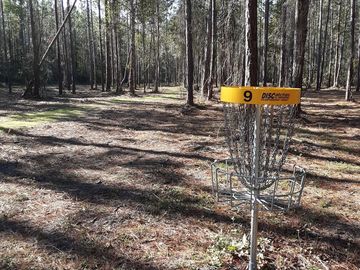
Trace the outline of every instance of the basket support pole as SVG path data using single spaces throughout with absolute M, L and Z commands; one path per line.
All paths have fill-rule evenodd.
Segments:
M 261 109 L 259 105 L 256 105 L 256 113 L 254 125 L 254 134 L 253 157 L 253 185 L 251 207 L 251 230 L 250 251 L 249 270 L 257 270 L 257 263 L 256 259 L 257 255 L 257 243 L 258 221 L 258 202 L 259 192 L 258 187 L 259 169 L 260 141 L 260 135 L 261 113 Z

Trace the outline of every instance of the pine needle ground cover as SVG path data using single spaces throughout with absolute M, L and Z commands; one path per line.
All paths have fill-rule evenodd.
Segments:
M 52 98 L 41 102 L 19 100 L 16 94 L 9 101 L 0 101 L 0 269 L 222 269 L 245 268 L 247 264 L 249 221 L 249 210 L 247 206 L 234 210 L 226 206 L 216 204 L 211 193 L 210 164 L 213 160 L 228 157 L 222 131 L 223 117 L 221 104 L 208 102 L 204 107 L 184 111 L 178 88 L 161 88 L 161 94 L 149 94 L 133 97 L 94 93 L 78 97 Z M 359 269 L 360 262 L 360 104 L 342 102 L 343 91 L 327 90 L 319 93 L 306 92 L 302 109 L 306 112 L 297 129 L 289 160 L 307 169 L 307 180 L 301 208 L 285 214 L 260 212 L 259 260 L 261 269 Z

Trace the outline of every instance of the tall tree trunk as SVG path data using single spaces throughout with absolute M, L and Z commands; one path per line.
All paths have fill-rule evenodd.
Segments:
M 159 87 L 160 81 L 159 83 L 160 77 L 160 13 L 159 0 L 156 0 L 156 51 L 155 70 L 155 81 L 154 92 L 157 93 L 159 92 Z
M 359 35 L 358 44 L 358 59 L 357 74 L 357 83 L 356 90 L 357 92 L 360 91 L 360 37 Z
M 4 56 L 4 61 L 6 68 L 6 82 L 8 85 L 8 89 L 9 93 L 12 93 L 12 84 L 11 79 L 10 68 L 11 62 L 10 64 L 9 57 L 7 47 L 6 29 L 5 24 L 5 17 L 4 13 L 3 0 L 0 0 L 0 4 L 2 23 L 3 36 Z M 9 50 L 11 49 L 9 45 Z
M 100 62 L 101 80 L 101 84 L 103 93 L 105 91 L 105 87 L 104 78 L 105 77 L 104 73 L 104 55 L 103 50 L 102 31 L 102 25 L 101 8 L 101 4 L 100 6 L 101 0 L 98 0 L 98 13 L 99 19 L 98 24 L 99 30 L 99 38 L 100 56 Z
M 56 42 L 57 52 L 57 61 L 58 75 L 58 79 L 59 95 L 62 95 L 63 93 L 63 76 L 61 66 L 61 57 L 60 46 L 60 42 L 58 38 Z M 54 7 L 55 17 L 56 27 L 56 31 L 58 31 L 59 27 L 58 7 L 58 2 L 59 1 L 55 0 Z
M 293 70 L 292 79 L 292 87 L 298 88 L 302 88 L 303 81 L 303 77 L 304 59 L 306 43 L 307 33 L 307 23 L 309 7 L 309 0 L 296 0 L 295 20 L 295 24 L 294 43 L 295 47 L 294 56 Z M 301 105 L 299 104 L 297 108 L 297 114 L 299 115 L 301 112 Z
M 186 32 L 186 54 L 187 86 L 187 104 L 191 106 L 194 105 L 193 91 L 194 69 L 193 53 L 192 36 L 192 5 L 191 0 L 184 0 L 185 2 L 185 18 L 186 28 L 185 26 Z
M 32 96 L 36 98 L 40 98 L 40 67 L 39 63 L 40 57 L 39 51 L 40 47 L 38 35 L 38 30 L 36 26 L 34 5 L 33 0 L 29 0 L 30 19 L 31 29 L 32 42 L 33 52 L 33 81 Z M 31 87 L 31 85 L 28 86 Z M 36 1 L 35 4 L 36 6 Z
M 206 26 L 207 24 L 207 37 L 204 56 L 203 77 L 201 89 L 201 92 L 202 96 L 205 96 L 205 92 L 207 94 L 209 86 L 210 74 L 210 70 L 211 52 L 212 32 L 212 0 L 209 0 L 209 4 L 207 21 Z
M 135 13 L 134 0 L 130 0 L 130 55 L 129 76 L 129 88 L 130 94 L 134 95 L 135 93 L 135 86 L 136 82 L 135 71 L 136 67 L 135 48 Z
M 318 31 L 318 39 L 317 58 L 317 70 L 316 87 L 316 91 L 319 91 L 321 87 L 321 79 L 320 77 L 321 73 L 321 69 L 322 45 L 322 24 L 323 4 L 323 0 L 320 0 L 319 12 Z
M 93 77 L 94 73 L 93 52 L 92 47 L 92 43 L 91 24 L 90 13 L 89 0 L 86 0 L 86 4 L 87 20 L 87 29 L 88 47 L 88 52 L 90 71 L 89 75 L 90 79 L 90 85 L 92 91 L 94 88 L 94 81 Z
M 287 58 L 286 49 L 286 35 L 287 37 L 286 30 L 286 19 L 287 7 L 285 2 L 282 7 L 281 20 L 281 42 L 280 61 L 279 80 L 279 85 L 280 87 L 284 86 L 286 76 L 285 72 L 286 66 L 286 56 Z
M 322 85 L 324 69 L 324 67 L 326 60 L 326 55 L 328 55 L 326 52 L 327 43 L 328 33 L 328 26 L 330 18 L 331 2 L 331 0 L 328 0 L 327 11 L 327 15 L 326 19 L 324 35 L 322 53 L 323 51 L 321 58 L 322 56 L 321 63 L 320 82 L 320 86 Z M 331 55 L 331 52 L 330 53 Z
M 269 12 L 270 4 L 269 0 L 265 0 L 265 4 L 264 25 L 264 42 L 263 40 L 264 45 L 264 49 L 263 54 L 264 54 L 263 59 L 263 85 L 266 87 L 268 78 L 267 79 L 268 60 L 268 46 L 269 40 L 268 36 L 269 32 Z
M 73 30 L 73 22 L 71 17 L 70 15 L 68 20 L 69 30 L 70 46 L 71 66 L 71 72 L 70 76 L 71 86 L 72 93 L 75 94 L 76 92 L 76 81 L 75 83 L 76 75 L 76 47 L 74 43 Z M 70 0 L 67 0 L 67 6 L 70 7 Z
M 341 17 L 342 9 L 342 5 L 339 1 L 338 8 L 338 16 L 337 29 L 336 48 L 335 47 L 336 53 L 335 58 L 334 69 L 334 73 L 333 88 L 338 87 L 338 76 L 339 68 L 340 60 L 339 62 L 340 54 L 340 48 L 341 30 Z
M 63 77 L 64 75 L 63 81 L 66 82 L 66 86 L 69 91 L 71 87 L 70 66 L 69 59 L 71 56 L 69 58 L 68 49 L 68 40 L 65 25 L 64 27 L 64 31 L 62 31 L 63 41 L 63 53 L 64 57 L 63 70 L 66 72 L 63 72 Z M 64 20 L 66 15 L 65 13 L 64 5 L 64 1 L 61 1 L 62 19 Z M 70 6 L 68 5 L 66 10 L 68 10 L 66 12 L 68 12 L 70 8 Z
M 150 88 L 149 82 L 150 78 L 151 70 L 151 61 L 152 63 L 151 55 L 153 43 L 154 38 L 153 37 L 153 31 L 151 27 L 150 30 L 150 38 L 149 49 L 148 58 L 147 69 L 146 82 L 146 86 Z
M 350 55 L 348 71 L 347 75 L 346 90 L 345 100 L 348 101 L 352 100 L 352 89 L 351 91 L 353 72 L 353 64 L 355 49 L 355 29 L 356 9 L 356 0 L 352 0 L 351 3 L 351 25 L 350 46 Z
M 330 21 L 330 52 L 328 64 L 328 70 L 327 87 L 330 88 L 331 86 L 332 71 L 334 63 L 333 62 L 334 44 L 334 39 L 333 22 L 333 10 L 331 7 L 331 11 L 330 16 L 331 16 Z
M 212 99 L 213 95 L 213 86 L 215 81 L 216 75 L 216 70 L 217 50 L 217 15 L 216 0 L 211 0 L 211 12 L 212 10 L 211 19 L 211 35 L 212 33 L 211 42 L 211 51 L 210 72 L 210 77 L 209 82 L 207 99 L 209 100 Z
M 289 24 L 288 31 L 290 35 L 289 43 L 287 51 L 287 66 L 288 70 L 286 80 L 286 85 L 291 85 L 291 84 L 293 80 L 293 76 L 294 70 L 293 72 L 294 59 L 295 43 L 294 45 L 295 37 L 295 32 L 294 30 L 296 26 L 295 25 L 295 14 L 294 9 L 290 9 L 288 5 L 288 11 L 292 11 L 289 17 Z
M 27 14 L 26 8 L 24 5 L 24 0 L 19 0 L 19 4 L 20 10 L 18 20 L 19 18 L 20 24 L 19 29 L 19 33 L 20 47 L 18 53 L 20 56 L 20 62 L 21 66 L 24 66 L 25 65 L 25 61 L 24 61 L 26 54 L 27 56 L 28 49 L 25 45 L 25 21 L 27 21 L 22 18 L 26 18 L 26 14 Z M 24 78 L 22 78 L 21 81 L 23 83 L 25 82 Z
M 245 47 L 245 53 L 246 51 L 245 58 L 245 85 L 256 86 L 258 85 L 258 59 L 257 36 L 257 0 L 246 0 L 245 5 L 246 14 L 245 12 L 246 22 Z
M 111 38 L 110 31 L 111 33 L 110 24 L 110 14 L 109 9 L 110 9 L 108 0 L 105 0 L 105 34 L 106 54 L 105 60 L 106 72 L 106 91 L 110 91 L 111 90 L 112 76 L 111 57 L 111 46 L 110 41 L 111 43 Z
M 111 76 L 112 80 L 111 81 L 113 86 L 116 84 L 115 79 L 116 70 L 117 66 L 116 67 L 115 50 L 115 44 L 114 25 L 114 19 L 115 13 L 114 15 L 115 5 L 115 1 L 112 1 L 111 5 L 110 16 L 110 37 L 111 43 L 110 41 L 111 55 L 111 68 L 112 66 L 111 72 L 112 70 Z
M 143 92 L 146 93 L 147 81 L 146 77 L 147 75 L 146 58 L 146 45 L 145 40 L 146 36 L 146 27 L 145 20 L 143 20 L 142 23 L 142 41 L 143 57 L 142 61 L 143 67 L 143 77 L 142 75 L 143 81 Z
M 309 7 L 309 0 L 296 0 L 295 27 L 295 37 L 294 44 L 295 48 L 294 53 L 294 57 L 292 81 L 292 87 L 302 88 L 303 77 L 304 57 L 305 49 L 307 34 L 307 22 Z
M 94 71 L 93 77 L 94 85 L 94 89 L 97 89 L 97 71 L 96 50 L 96 46 L 94 34 L 94 29 L 93 10 L 93 0 L 90 0 L 90 12 L 91 30 L 91 36 L 92 40 L 91 41 L 93 65 L 93 73 Z
M 115 44 L 115 48 L 116 68 L 116 93 L 122 93 L 121 76 L 121 50 L 120 52 L 121 46 L 121 34 L 119 34 L 118 23 L 118 17 L 116 14 L 114 17 L 114 28 Z M 114 0 L 114 4 L 115 6 L 115 2 Z

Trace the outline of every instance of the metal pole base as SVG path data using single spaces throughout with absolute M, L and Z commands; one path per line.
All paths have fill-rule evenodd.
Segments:
M 258 202 L 259 192 L 258 190 L 254 190 L 252 195 L 251 212 L 251 235 L 250 244 L 251 242 L 250 249 L 250 253 L 249 270 L 256 270 L 257 268 L 257 263 L 256 259 L 257 255 L 257 241 L 258 221 Z

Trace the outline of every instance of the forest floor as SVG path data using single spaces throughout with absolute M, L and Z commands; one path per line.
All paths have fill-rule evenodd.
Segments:
M 250 214 L 247 206 L 231 209 L 226 205 L 216 203 L 211 191 L 211 176 L 210 165 L 213 160 L 228 157 L 222 131 L 223 120 L 221 103 L 212 102 L 195 109 L 185 110 L 177 87 L 163 87 L 160 94 L 141 94 L 137 97 L 119 96 L 82 90 L 77 96 L 58 97 L 51 95 L 44 101 L 21 100 L 19 90 L 10 96 L 0 89 L 0 269 L 203 269 L 245 269 L 247 264 L 247 237 L 249 233 Z M 307 168 L 307 177 L 301 207 L 286 213 L 260 211 L 259 223 L 259 266 L 263 269 L 360 269 L 360 94 L 355 95 L 356 102 L 343 102 L 344 92 L 337 90 L 325 90 L 318 93 L 306 91 L 303 104 L 304 118 L 297 128 L 295 138 L 290 150 L 289 161 Z

